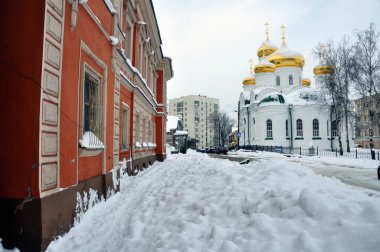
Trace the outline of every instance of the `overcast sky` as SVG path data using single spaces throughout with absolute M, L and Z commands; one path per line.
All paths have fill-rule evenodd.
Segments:
M 380 0 L 273 0 L 269 1 L 255 0 L 153 0 L 163 43 L 163 53 L 173 59 L 174 78 L 168 82 L 168 99 L 185 95 L 200 94 L 220 99 L 221 109 L 229 113 L 237 109 L 238 96 L 242 90 L 242 79 L 249 74 L 249 59 L 253 60 L 255 65 L 258 61 L 256 51 L 265 38 L 265 22 L 269 23 L 269 34 L 271 42 L 281 47 L 281 31 L 279 27 L 283 24 L 287 27 L 285 34 L 287 47 L 303 54 L 305 58 L 303 76 L 313 80 L 312 68 L 318 63 L 313 58 L 312 49 L 320 43 L 330 40 L 338 40 L 345 34 L 352 35 L 355 30 L 367 28 L 371 21 L 375 23 L 378 31 L 380 31 Z

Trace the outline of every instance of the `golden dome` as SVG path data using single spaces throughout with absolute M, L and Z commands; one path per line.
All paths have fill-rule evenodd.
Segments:
M 266 41 L 262 43 L 262 45 L 258 48 L 257 53 L 258 57 L 261 58 L 261 57 L 269 55 L 273 53 L 278 50 L 278 47 L 270 42 L 268 38 Z
M 320 66 L 318 66 L 313 69 L 313 71 L 315 75 L 332 74 L 334 73 L 334 68 L 330 66 L 324 65 Z
M 304 78 L 306 79 L 302 79 L 302 85 L 305 86 L 310 86 L 311 84 L 311 80 L 309 79 Z
M 303 68 L 304 64 L 304 56 L 299 53 L 291 50 L 287 48 L 285 44 L 283 44 L 283 46 L 278 50 L 271 55 L 269 57 L 269 62 L 273 63 L 277 67 L 296 67 Z
M 254 76 L 253 75 L 249 75 L 249 76 L 243 79 L 242 84 L 245 85 L 254 85 L 256 84 L 256 80 Z
M 275 70 L 275 65 L 271 63 L 264 57 L 261 61 L 260 63 L 255 66 L 254 71 L 256 73 L 261 73 L 274 72 Z

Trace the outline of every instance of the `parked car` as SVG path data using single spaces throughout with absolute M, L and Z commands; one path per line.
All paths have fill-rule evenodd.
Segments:
M 228 151 L 229 150 L 225 147 L 216 147 L 215 149 L 215 153 L 218 154 L 222 154 L 226 155 Z

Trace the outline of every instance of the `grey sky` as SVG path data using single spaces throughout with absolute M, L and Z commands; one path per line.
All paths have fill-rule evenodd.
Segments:
M 380 0 L 374 0 L 277 0 L 267 1 L 249 0 L 153 0 L 163 42 L 163 53 L 173 59 L 174 77 L 168 84 L 168 97 L 173 98 L 185 95 L 199 94 L 221 99 L 221 109 L 231 113 L 237 106 L 238 96 L 242 89 L 241 80 L 249 74 L 249 59 L 253 59 L 254 64 L 258 63 L 256 51 L 265 38 L 265 21 L 270 24 L 269 31 L 270 41 L 281 47 L 281 31 L 279 27 L 283 24 L 287 27 L 286 32 L 286 43 L 288 47 L 305 55 L 304 76 L 313 80 L 312 68 L 317 64 L 312 55 L 312 49 L 320 42 L 324 42 L 331 39 L 338 40 L 345 34 L 352 35 L 354 30 L 367 28 L 370 22 L 374 22 L 380 32 Z

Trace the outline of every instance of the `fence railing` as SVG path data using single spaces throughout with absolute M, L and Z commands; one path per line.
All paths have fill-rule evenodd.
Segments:
M 320 156 L 341 157 L 359 159 L 375 159 L 380 160 L 380 151 L 372 151 L 365 149 L 353 149 L 349 152 L 346 151 L 340 152 L 339 149 L 321 149 L 317 147 L 305 148 L 298 147 L 294 148 L 280 146 L 260 145 L 246 145 L 244 146 L 239 146 L 239 149 L 249 150 L 256 151 L 264 151 L 280 153 L 285 154 L 294 154 L 310 156 Z

